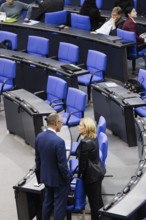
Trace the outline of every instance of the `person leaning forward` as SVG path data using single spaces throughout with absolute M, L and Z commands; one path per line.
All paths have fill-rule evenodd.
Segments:
M 61 130 L 62 124 L 62 118 L 57 113 L 53 113 L 48 116 L 47 121 L 48 129 L 38 134 L 36 141 L 35 156 L 36 170 L 40 170 L 40 182 L 45 184 L 45 194 L 42 209 L 42 220 L 49 220 L 53 209 L 54 209 L 54 220 L 64 220 L 65 215 L 66 211 L 67 197 L 69 189 L 70 177 L 69 168 L 68 170 L 67 162 L 65 146 L 65 141 L 56 134 Z

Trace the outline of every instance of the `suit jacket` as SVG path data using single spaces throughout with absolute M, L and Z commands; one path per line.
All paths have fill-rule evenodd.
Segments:
M 86 184 L 93 183 L 99 180 L 100 177 L 98 175 L 96 171 L 96 170 L 93 169 L 91 173 L 91 168 L 89 166 L 89 162 L 88 160 L 92 161 L 93 164 L 98 164 L 99 160 L 100 160 L 99 155 L 99 151 L 98 142 L 97 138 L 93 139 L 87 138 L 81 140 L 79 145 L 77 149 L 77 156 L 79 159 L 79 177 L 82 177 L 84 181 Z
M 70 176 L 67 164 L 66 153 L 64 140 L 62 138 L 58 137 L 56 133 L 50 130 L 46 130 L 48 131 L 42 132 L 37 136 L 36 141 L 36 149 L 35 154 L 36 170 L 40 170 L 40 182 L 41 182 L 48 186 L 53 187 L 58 187 L 58 186 L 69 182 L 70 178 Z
M 127 18 L 123 25 L 123 30 L 134 32 L 136 33 L 136 36 L 137 42 L 144 43 L 144 39 L 140 37 L 138 32 L 137 29 L 136 23 L 130 18 Z

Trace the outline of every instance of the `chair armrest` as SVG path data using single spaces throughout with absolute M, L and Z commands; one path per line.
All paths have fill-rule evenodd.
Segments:
M 56 56 L 51 56 L 53 57 L 48 57 L 52 59 L 58 60 L 58 57 Z
M 102 70 L 98 70 L 96 71 L 92 73 L 91 72 L 90 84 L 92 83 L 92 80 L 95 74 L 99 72 L 103 72 L 103 76 L 104 75 L 104 71 Z
M 62 101 L 62 99 L 56 98 L 57 99 L 53 99 L 50 103 L 51 107 L 55 101 L 60 101 L 58 100 Z M 55 106 L 61 104 L 63 104 L 63 102 L 58 103 L 54 104 Z
M 83 111 L 73 111 L 75 112 L 71 112 L 68 117 L 66 123 L 69 127 L 69 125 L 68 122 L 72 114 L 81 112 Z
M 24 52 L 26 53 L 28 51 L 25 49 L 23 49 L 19 51 Z
M 3 89 L 7 81 L 12 80 L 14 80 L 14 78 L 9 78 L 5 80 L 4 80 L 2 84 L 0 94 L 4 93 L 3 92 Z M 13 88 L 15 87 L 14 85 Z
M 83 68 L 87 69 L 86 68 L 86 66 L 83 62 L 82 64 L 78 64 L 77 66 Z
M 46 98 L 47 96 L 45 91 L 43 90 L 41 91 L 37 91 L 33 93 L 35 95 L 44 100 L 46 100 Z

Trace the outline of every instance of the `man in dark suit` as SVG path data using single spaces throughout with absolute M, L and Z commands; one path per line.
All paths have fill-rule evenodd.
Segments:
M 66 156 L 65 143 L 63 139 L 56 135 L 61 130 L 62 124 L 62 118 L 57 113 L 53 113 L 48 116 L 47 120 L 48 128 L 46 131 L 42 132 L 37 136 L 36 141 L 36 153 L 35 157 L 36 167 L 36 171 L 40 170 L 40 182 L 45 184 L 45 193 L 43 205 L 42 210 L 42 220 L 49 220 L 53 209 L 54 209 L 54 220 L 64 220 L 65 215 L 66 211 L 67 197 L 69 189 L 70 178 L 70 174 L 68 169 Z
M 64 9 L 64 0 L 47 0 L 39 1 L 41 0 L 36 0 L 36 4 L 37 3 L 39 7 L 37 11 L 37 8 L 35 13 L 34 11 L 34 15 L 32 15 L 32 19 L 41 20 L 39 21 L 44 21 L 44 14 L 48 12 L 52 12 L 59 11 Z

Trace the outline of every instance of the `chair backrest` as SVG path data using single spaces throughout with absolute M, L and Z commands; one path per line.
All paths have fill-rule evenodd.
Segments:
M 67 90 L 67 82 L 64 80 L 58 77 L 52 76 L 48 76 L 47 88 L 46 93 L 47 91 L 47 100 L 51 101 L 55 99 L 60 99 L 64 100 L 66 98 Z M 59 102 L 61 102 L 60 100 Z
M 73 44 L 64 42 L 60 42 L 59 45 L 58 56 L 58 60 L 66 63 L 70 63 L 77 64 L 79 57 L 79 47 Z
M 65 6 L 70 5 L 70 0 L 65 0 L 64 6 L 65 4 Z
M 142 69 L 139 69 L 138 77 L 138 81 L 139 81 L 141 85 L 143 90 L 146 91 L 146 70 Z
M 13 80 L 16 76 L 16 62 L 8 59 L 2 58 L 0 58 L 0 81 L 1 83 L 5 80 L 9 78 L 11 79 L 9 80 L 8 80 L 6 84 L 12 85 L 13 87 Z
M 98 137 L 99 149 L 100 153 L 101 151 L 100 157 L 101 161 L 105 167 L 105 162 L 107 157 L 108 151 L 108 139 L 106 134 L 102 132 L 101 131 Z
M 87 60 L 86 65 L 87 65 L 87 69 L 88 69 L 90 73 L 92 73 L 98 70 L 100 70 L 102 71 L 95 74 L 101 77 L 103 77 L 103 73 L 106 69 L 107 59 L 107 55 L 101 52 L 93 50 L 88 50 Z
M 60 10 L 62 11 L 51 12 L 45 13 L 45 24 L 51 24 L 62 25 L 66 25 L 67 15 L 67 11 L 65 10 Z
M 47 57 L 49 53 L 49 39 L 42 37 L 35 36 L 31 35 L 29 35 L 28 38 L 27 49 L 27 53 L 32 54 L 38 55 L 39 56 L 43 56 Z
M 70 87 L 69 86 L 68 90 L 66 102 L 66 112 L 70 113 L 76 111 L 81 111 L 77 113 L 74 113 L 74 115 L 80 118 L 82 118 L 83 117 L 86 106 L 86 94 L 82 91 L 78 89 Z
M 4 41 L 5 40 L 10 40 L 12 44 L 12 50 L 17 50 L 18 44 L 18 35 L 14 33 L 6 31 L 0 31 L 0 42 Z
M 73 28 L 77 28 L 90 31 L 91 29 L 90 19 L 89 16 L 80 15 L 75 13 L 71 13 L 71 25 Z
M 97 126 L 97 137 L 99 137 L 100 132 L 106 133 L 106 119 L 102 116 L 100 116 L 99 119 Z
M 133 58 L 137 58 L 137 51 L 136 38 L 136 34 L 133 32 L 128 31 L 120 29 L 117 29 L 117 36 L 121 37 L 123 40 L 131 41 L 135 42 L 135 45 L 131 46 L 127 48 L 127 52 L 128 58 L 135 59 Z

